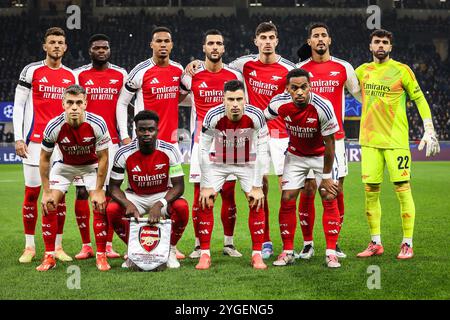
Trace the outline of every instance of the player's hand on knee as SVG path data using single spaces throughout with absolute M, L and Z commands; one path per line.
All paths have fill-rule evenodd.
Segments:
M 339 187 L 337 183 L 331 179 L 323 179 L 319 187 L 319 190 L 321 195 L 325 200 L 329 200 L 334 199 L 337 195 L 339 191 Z
M 101 213 L 105 213 L 106 205 L 106 201 L 105 192 L 102 190 L 93 190 L 91 194 L 91 202 L 93 206 L 94 210 L 100 211 Z
M 262 188 L 258 187 L 252 187 L 252 190 L 248 193 L 247 197 L 249 202 L 250 207 L 253 208 L 256 206 L 256 208 L 257 212 L 260 208 L 264 208 L 264 194 Z
M 27 158 L 28 154 L 28 151 L 26 143 L 22 140 L 17 140 L 15 144 L 15 148 L 16 154 L 22 158 Z
M 194 60 L 187 65 L 185 69 L 185 73 L 189 74 L 190 76 L 194 76 L 195 72 L 198 68 L 200 66 L 201 62 L 200 60 Z
M 45 215 L 47 215 L 49 210 L 53 210 L 52 211 L 56 209 L 56 203 L 53 196 L 51 191 L 44 191 L 41 199 L 41 203 L 44 216 Z
M 213 207 L 215 199 L 216 199 L 217 195 L 217 194 L 213 188 L 202 188 L 201 187 L 199 200 L 201 208 L 204 210 L 204 209 Z
M 134 204 L 130 202 L 129 202 L 126 207 L 125 216 L 128 218 L 134 218 L 136 223 L 138 223 L 139 222 L 140 214 L 138 210 Z
M 149 213 L 148 220 L 149 224 L 154 224 L 159 222 L 161 218 L 162 213 L 161 210 L 163 208 L 163 204 L 160 202 L 158 201 L 150 208 Z

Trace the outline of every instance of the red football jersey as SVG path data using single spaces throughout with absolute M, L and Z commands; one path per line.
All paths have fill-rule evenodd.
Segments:
M 182 77 L 182 85 L 184 89 L 191 92 L 192 109 L 191 110 L 191 123 L 190 121 L 191 131 L 195 142 L 198 142 L 199 135 L 201 130 L 202 124 L 206 114 L 211 108 L 222 103 L 224 94 L 223 90 L 225 82 L 232 80 L 238 80 L 243 81 L 241 73 L 231 68 L 224 64 L 222 69 L 218 72 L 215 73 L 207 71 L 203 63 L 197 68 L 193 78 L 188 74 L 184 73 Z
M 225 113 L 225 107 L 223 104 L 213 108 L 206 114 L 202 130 L 205 135 L 210 137 L 209 139 L 214 141 L 214 151 L 210 153 L 210 160 L 217 163 L 240 164 L 248 163 L 254 161 L 256 157 L 257 149 L 256 143 L 260 140 L 265 140 L 268 136 L 268 131 L 265 119 L 263 113 L 257 108 L 251 105 L 245 105 L 244 114 L 240 120 L 235 122 L 229 120 Z
M 136 138 L 131 144 L 120 147 L 115 156 L 114 163 L 111 173 L 111 178 L 118 180 L 123 180 L 125 171 L 127 173 L 128 181 L 128 190 L 140 195 L 149 195 L 166 191 L 168 190 L 169 180 L 171 178 L 183 176 L 183 172 L 181 168 L 182 157 L 178 149 L 172 145 L 161 140 L 157 140 L 155 151 L 151 154 L 144 154 L 140 152 L 138 141 Z
M 271 64 L 265 64 L 260 61 L 258 55 L 249 55 L 237 59 L 230 63 L 230 67 L 240 71 L 244 76 L 248 103 L 257 107 L 262 110 L 266 109 L 271 99 L 276 95 L 285 91 L 286 85 L 286 76 L 289 71 L 295 68 L 294 64 L 280 56 L 276 62 Z M 271 138 L 284 138 L 288 137 L 283 120 L 279 117 L 267 122 Z
M 44 61 L 32 63 L 26 66 L 20 75 L 18 86 L 28 89 L 27 96 L 22 99 L 16 96 L 15 101 L 14 121 L 15 141 L 24 139 L 27 143 L 31 141 L 39 143 L 43 140 L 43 132 L 48 122 L 60 114 L 62 109 L 62 102 L 63 92 L 65 88 L 75 83 L 75 78 L 72 70 L 62 65 L 57 69 L 53 69 L 47 66 Z M 16 94 L 24 94 L 25 90 L 20 92 L 16 89 Z M 19 105 L 18 101 L 25 101 L 25 105 Z
M 309 101 L 306 107 L 302 108 L 296 106 L 293 102 L 291 97 L 287 92 L 274 97 L 267 108 L 264 112 L 265 118 L 272 119 L 279 116 L 284 119 L 289 135 L 289 142 L 288 151 L 299 156 L 304 157 L 323 156 L 325 148 L 323 137 L 329 135 L 333 134 L 339 130 L 339 126 L 331 104 L 329 101 L 311 92 Z
M 136 66 L 130 73 L 126 82 L 125 87 L 129 92 L 137 93 L 134 109 L 136 115 L 139 111 L 146 110 L 152 110 L 159 114 L 160 120 L 158 138 L 175 144 L 178 140 L 177 132 L 178 126 L 178 103 L 180 92 L 181 77 L 183 70 L 182 66 L 176 62 L 170 61 L 169 67 L 161 67 L 156 65 L 151 58 Z
M 85 121 L 79 127 L 73 128 L 66 120 L 65 113 L 51 120 L 48 124 L 44 132 L 44 137 L 42 143 L 42 147 L 45 151 L 52 152 L 55 145 L 57 143 L 61 152 L 64 164 L 75 165 L 88 165 L 97 163 L 98 159 L 96 153 L 107 148 L 110 141 L 110 138 L 105 121 L 100 117 L 87 111 L 85 114 Z
M 352 95 L 360 91 L 359 83 L 354 70 L 352 66 L 346 61 L 331 57 L 328 61 L 320 63 L 314 61 L 310 58 L 295 65 L 299 68 L 307 70 L 310 74 L 310 80 L 312 91 L 320 95 L 332 103 L 339 125 L 339 130 L 335 135 L 335 139 L 341 139 L 345 137 L 345 134 L 343 126 L 343 121 L 345 113 L 345 86 Z
M 77 82 L 87 90 L 87 111 L 88 111 L 101 116 L 106 122 L 112 143 L 117 144 L 119 143 L 119 138 L 117 126 L 116 110 L 118 97 L 126 79 L 127 73 L 124 69 L 112 64 L 105 70 L 98 70 L 94 68 L 91 63 L 74 70 Z

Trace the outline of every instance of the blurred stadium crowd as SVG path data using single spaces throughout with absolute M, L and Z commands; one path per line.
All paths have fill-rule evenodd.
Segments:
M 172 29 L 174 37 L 174 48 L 171 59 L 185 65 L 195 58 L 203 59 L 202 46 L 202 33 L 211 28 L 218 28 L 224 33 L 226 40 L 226 49 L 225 62 L 240 56 L 256 52 L 253 41 L 255 27 L 261 22 L 271 20 L 278 26 L 280 42 L 277 53 L 294 62 L 298 62 L 297 49 L 306 41 L 308 24 L 317 21 L 324 21 L 329 25 L 333 42 L 331 48 L 332 55 L 349 61 L 355 68 L 364 62 L 371 61 L 371 56 L 368 50 L 368 36 L 371 31 L 366 28 L 366 19 L 360 16 L 343 17 L 293 16 L 278 17 L 255 15 L 244 21 L 239 21 L 237 17 L 213 16 L 206 18 L 187 17 L 181 8 L 177 15 L 150 15 L 142 11 L 136 15 L 104 16 L 103 18 L 88 16 L 82 17 L 82 29 L 67 32 L 68 51 L 62 62 L 69 67 L 74 68 L 90 62 L 87 50 L 87 41 L 93 33 L 104 33 L 111 36 L 112 62 L 130 71 L 137 63 L 150 57 L 151 53 L 149 48 L 150 34 L 153 27 L 164 25 Z M 401 18 L 382 26 L 394 32 L 394 49 L 391 56 L 395 59 L 407 64 L 413 69 L 429 102 L 434 119 L 436 131 L 440 140 L 450 140 L 450 58 L 442 61 L 432 42 L 432 36 L 450 38 L 450 18 L 446 19 L 433 18 L 426 20 L 415 20 L 411 18 Z M 13 101 L 15 88 L 22 68 L 29 63 L 44 58 L 41 43 L 44 32 L 49 26 L 65 26 L 65 20 L 58 18 L 41 18 L 33 22 L 26 15 L 3 17 L 0 21 L 1 44 L 0 49 L 0 101 Z M 410 122 L 410 140 L 419 140 L 422 136 L 422 122 L 415 107 L 408 103 L 407 111 Z M 180 108 L 180 127 L 188 128 L 190 108 Z M 409 5 L 420 2 L 409 0 L 401 3 Z

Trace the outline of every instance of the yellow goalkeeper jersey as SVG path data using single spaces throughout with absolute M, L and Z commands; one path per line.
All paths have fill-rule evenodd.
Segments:
M 362 112 L 361 116 L 359 141 L 362 146 L 366 146 L 387 149 L 409 149 L 409 130 L 406 109 L 406 100 L 407 94 L 413 100 L 425 101 L 426 117 L 431 117 L 431 113 L 418 83 L 412 70 L 406 65 L 392 59 L 382 63 L 377 63 L 373 62 L 363 64 L 355 70 L 360 83 L 362 95 Z

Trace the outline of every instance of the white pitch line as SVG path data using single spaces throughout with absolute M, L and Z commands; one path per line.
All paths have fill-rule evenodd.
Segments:
M 6 183 L 15 182 L 19 182 L 19 180 L 0 180 L 0 183 Z

